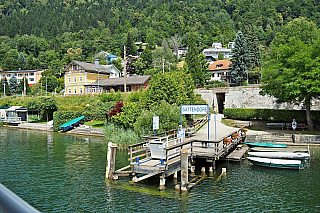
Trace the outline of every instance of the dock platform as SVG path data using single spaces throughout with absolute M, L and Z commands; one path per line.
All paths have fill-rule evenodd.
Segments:
M 249 147 L 241 145 L 238 145 L 234 151 L 229 154 L 226 158 L 226 160 L 231 161 L 241 161 L 242 158 L 244 154 L 248 151 Z

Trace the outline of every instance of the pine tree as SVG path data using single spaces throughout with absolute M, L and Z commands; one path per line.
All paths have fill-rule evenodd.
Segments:
M 25 83 L 26 90 L 26 95 L 28 95 L 31 91 L 28 81 L 28 78 L 25 78 L 25 82 L 24 83 L 24 79 L 21 80 L 18 86 L 18 90 L 17 92 L 18 94 L 22 94 L 24 91 L 24 85 Z
M 250 62 L 249 63 L 249 69 L 250 71 L 256 69 L 254 68 L 259 67 L 261 66 L 260 55 L 260 51 L 259 46 L 260 46 L 255 29 L 252 25 L 247 25 L 245 28 L 244 35 L 247 42 L 248 49 L 249 53 Z
M 196 44 L 193 33 L 191 33 L 188 39 L 188 51 L 186 57 L 186 68 L 187 72 L 191 74 L 193 80 L 196 87 L 199 87 L 204 85 L 205 81 L 205 73 L 203 69 L 202 70 L 201 60 L 199 56 L 199 52 L 197 47 Z
M 126 43 L 125 46 L 126 44 L 126 55 L 133 55 L 133 56 L 137 55 L 137 49 L 134 43 L 133 38 L 131 32 L 128 32 Z
M 6 78 L 2 78 L 0 82 L 0 93 L 4 93 L 3 94 L 5 93 L 5 95 L 11 95 L 10 89 L 8 83 L 7 79 Z
M 240 30 L 237 34 L 235 41 L 235 47 L 232 51 L 231 68 L 230 74 L 232 75 L 233 79 L 242 84 L 243 84 L 245 79 L 249 80 L 248 79 L 248 69 L 250 61 L 249 53 L 246 38 L 245 40 L 244 36 Z
M 11 94 L 17 94 L 18 92 L 18 83 L 16 78 L 13 74 L 13 77 L 10 78 L 9 83 L 9 87 Z

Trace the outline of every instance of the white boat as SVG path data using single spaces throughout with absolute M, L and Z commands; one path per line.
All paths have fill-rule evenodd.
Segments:
M 308 152 L 308 148 L 303 147 L 299 147 L 293 146 L 295 147 L 288 147 L 284 149 L 282 148 L 273 148 L 259 147 L 255 147 L 251 148 L 251 151 L 264 152 L 303 152 L 307 153 Z
M 295 152 L 249 152 L 248 155 L 252 157 L 270 158 L 276 159 L 274 158 L 281 159 L 297 159 L 301 160 L 308 159 L 310 158 L 310 154 L 306 153 Z
M 251 157 L 247 157 L 248 160 L 253 164 L 261 166 L 276 168 L 295 169 L 303 169 L 304 167 L 304 161 L 298 160 L 277 159 L 267 158 Z

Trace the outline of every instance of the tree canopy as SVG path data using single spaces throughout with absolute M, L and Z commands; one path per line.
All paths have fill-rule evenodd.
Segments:
M 302 102 L 306 108 L 306 115 L 309 129 L 313 131 L 313 125 L 310 108 L 312 103 L 312 99 L 320 97 L 320 65 L 319 60 L 320 46 L 319 31 L 315 28 L 314 23 L 306 21 L 305 19 L 295 19 L 287 25 L 284 29 L 289 29 L 283 31 L 275 41 L 273 47 L 271 55 L 262 74 L 262 80 L 264 84 L 262 87 L 262 92 L 278 98 L 278 102 Z M 304 35 L 312 34 L 312 38 Z M 293 32 L 295 29 L 296 33 Z

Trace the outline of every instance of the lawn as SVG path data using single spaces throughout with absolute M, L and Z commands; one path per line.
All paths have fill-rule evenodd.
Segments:
M 89 122 L 85 122 L 84 125 L 91 126 L 94 128 L 104 128 L 105 121 L 87 121 Z

